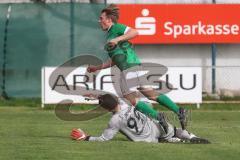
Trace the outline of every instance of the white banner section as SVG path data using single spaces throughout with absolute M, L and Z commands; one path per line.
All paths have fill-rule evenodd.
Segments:
M 56 90 L 62 87 L 67 90 L 77 88 L 77 86 L 85 87 L 89 87 L 90 89 L 94 89 L 106 91 L 115 94 L 117 93 L 115 88 L 119 89 L 119 85 L 118 82 L 113 82 L 112 80 L 113 74 L 110 69 L 105 69 L 100 71 L 98 75 L 90 74 L 86 75 L 86 67 L 80 67 L 75 69 L 65 77 L 61 72 L 54 76 L 55 77 L 51 82 L 53 85 L 50 86 L 50 77 L 54 70 L 56 70 L 56 67 L 43 67 L 41 71 L 42 77 L 42 104 L 55 104 L 59 103 L 64 100 L 71 100 L 75 103 L 80 104 L 84 103 L 87 104 L 95 104 L 99 101 L 87 101 L 84 97 L 77 93 L 77 91 L 72 94 L 64 93 L 60 93 Z M 177 103 L 193 103 L 198 104 L 202 102 L 202 78 L 201 67 L 168 67 L 168 72 L 159 79 L 171 84 L 171 91 L 165 94 L 170 98 Z M 93 81 L 88 83 L 91 79 Z

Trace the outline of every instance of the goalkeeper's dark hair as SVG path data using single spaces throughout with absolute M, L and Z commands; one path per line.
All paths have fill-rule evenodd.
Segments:
M 104 108 L 111 111 L 116 108 L 116 107 L 119 103 L 119 102 L 118 98 L 114 95 L 110 94 L 106 94 L 102 95 L 98 97 L 99 101 L 99 105 Z
M 118 9 L 117 5 L 113 4 L 111 4 L 105 8 L 101 11 L 101 13 L 105 13 L 107 17 L 111 19 L 114 23 L 117 23 L 119 18 L 119 7 Z

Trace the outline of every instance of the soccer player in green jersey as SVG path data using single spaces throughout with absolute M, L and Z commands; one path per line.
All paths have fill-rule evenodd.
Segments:
M 103 64 L 98 66 L 89 66 L 87 70 L 90 72 L 95 72 L 95 71 L 111 67 L 115 65 L 121 70 L 121 78 L 120 83 L 121 81 L 120 87 L 124 97 L 138 110 L 143 113 L 151 117 L 160 121 L 161 123 L 161 118 L 158 113 L 148 104 L 142 101 L 140 101 L 136 91 L 131 90 L 128 86 L 127 79 L 136 78 L 138 81 L 135 83 L 140 86 L 136 89 L 149 99 L 157 102 L 161 105 L 166 107 L 177 114 L 179 118 L 182 128 L 185 129 L 186 123 L 186 110 L 181 107 L 177 105 L 165 95 L 163 94 L 158 95 L 154 89 L 148 85 L 141 82 L 144 82 L 140 79 L 138 69 L 141 70 L 141 62 L 136 54 L 134 49 L 131 44 L 128 40 L 132 39 L 138 35 L 137 30 L 129 27 L 123 24 L 118 23 L 119 15 L 119 8 L 115 5 L 112 4 L 107 7 L 101 11 L 101 14 L 99 18 L 99 23 L 103 31 L 107 31 L 107 44 L 105 47 L 109 55 L 110 59 Z M 131 76 L 127 78 L 128 69 L 129 70 L 133 69 L 134 67 L 135 72 Z

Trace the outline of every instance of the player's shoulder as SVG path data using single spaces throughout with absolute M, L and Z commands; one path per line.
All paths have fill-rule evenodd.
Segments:
M 124 27 L 125 26 L 126 28 L 126 25 L 121 23 L 114 23 L 114 25 L 112 26 L 117 27 Z
M 113 114 L 109 121 L 109 125 L 110 127 L 114 127 L 119 126 L 120 120 L 120 118 L 119 113 L 114 113 L 116 114 Z
M 111 120 L 114 121 L 121 119 L 121 117 L 132 109 L 132 107 L 127 104 L 123 103 L 120 102 L 120 110 L 112 115 Z
M 123 30 L 127 28 L 128 27 L 124 24 L 120 23 L 115 23 L 113 26 L 113 27 L 112 31 L 121 30 Z
M 132 107 L 127 104 L 123 103 L 120 107 L 120 110 L 123 111 L 127 109 L 132 108 Z

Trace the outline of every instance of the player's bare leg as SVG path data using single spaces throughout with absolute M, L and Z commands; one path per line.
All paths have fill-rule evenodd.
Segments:
M 125 98 L 135 107 L 136 107 L 137 110 L 154 119 L 157 119 L 158 117 L 158 112 L 153 109 L 151 105 L 143 101 L 140 101 L 139 98 L 139 94 L 138 96 L 137 92 L 130 92 L 132 93 L 124 94 L 124 98 Z
M 150 87 L 139 87 L 138 90 L 146 97 L 151 100 L 156 101 L 157 101 L 157 96 L 158 96 L 154 89 Z
M 133 93 L 125 94 L 123 97 L 128 100 L 131 104 L 131 105 L 136 106 L 137 102 L 139 99 L 139 94 L 138 96 L 137 92 L 131 92 Z

